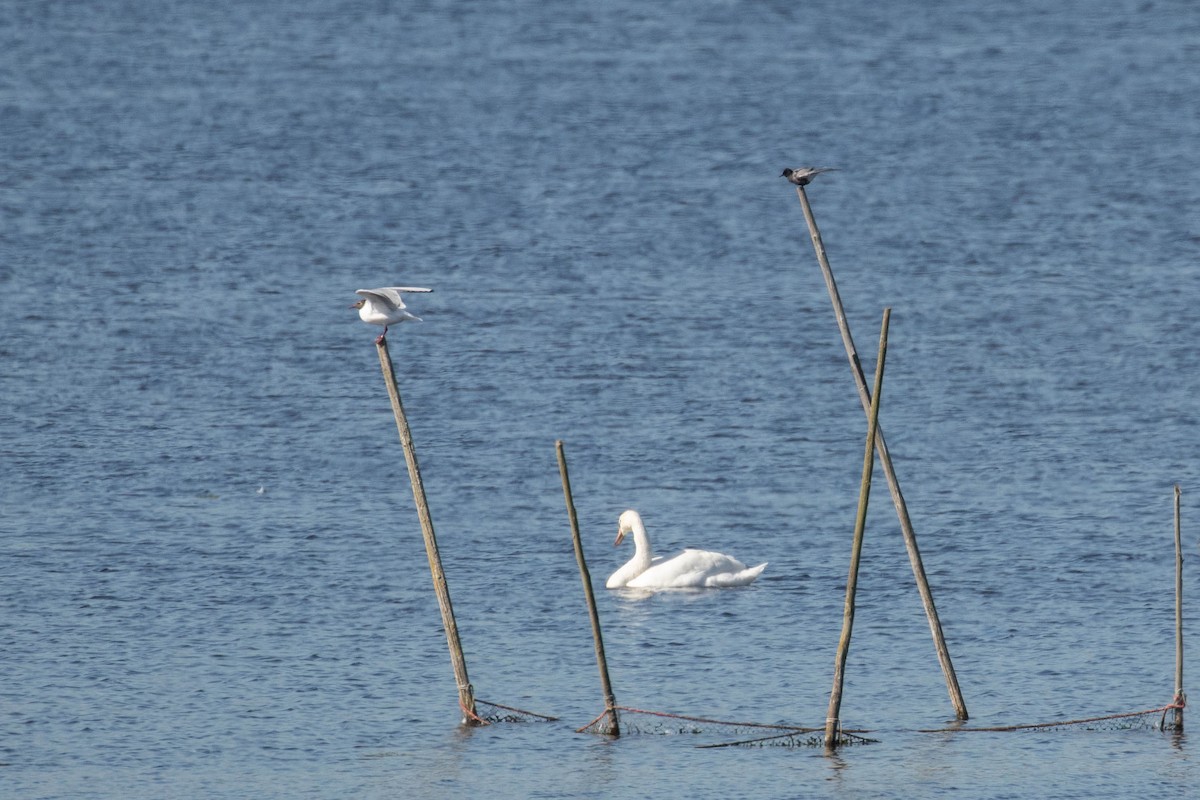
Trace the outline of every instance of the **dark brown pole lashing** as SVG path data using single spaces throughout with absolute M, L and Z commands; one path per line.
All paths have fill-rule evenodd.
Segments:
M 868 508 L 874 460 L 876 437 L 887 343 L 887 336 L 891 310 L 887 308 L 883 317 L 871 404 L 868 415 L 869 419 L 858 506 L 854 530 L 852 552 L 846 588 L 843 625 L 835 660 L 835 672 L 826 721 L 824 744 L 827 749 L 834 749 L 838 743 L 840 723 L 840 709 L 844 679 L 844 671 L 850 643 L 854 619 L 856 587 Z
M 438 603 L 440 608 L 458 691 L 459 701 L 464 716 L 463 723 L 469 725 L 487 724 L 477 716 L 473 688 L 470 683 L 447 584 L 414 448 L 388 349 L 386 338 L 380 337 L 376 344 L 380 361 L 406 462 Z
M 1176 559 L 1175 588 L 1176 646 L 1176 660 L 1175 689 L 1173 703 L 1176 707 L 1174 711 L 1174 729 L 1178 732 L 1182 732 L 1184 727 L 1183 706 L 1186 702 L 1183 686 L 1183 665 L 1184 659 L 1183 636 L 1183 607 L 1182 603 L 1183 583 L 1183 563 L 1180 506 L 1181 489 L 1178 484 L 1174 486 L 1174 524 Z
M 958 719 L 967 720 L 968 712 L 956 676 L 918 548 L 915 534 L 885 440 L 882 428 L 877 428 L 875 444 L 899 520 L 913 571 L 928 619 L 939 661 L 946 680 L 947 688 Z M 853 376 L 864 411 L 870 412 L 871 398 L 853 341 L 840 297 L 810 205 L 803 186 L 797 186 L 797 193 L 832 303 L 844 346 L 850 361 Z
M 556 452 L 569 519 L 575 553 L 580 571 L 589 614 L 608 721 L 608 725 L 601 728 L 601 732 L 614 736 L 619 736 L 619 720 L 615 698 L 611 685 L 603 643 L 600 622 L 589 571 L 587 567 L 582 547 L 576 511 L 573 500 L 563 443 L 561 440 L 556 440 Z

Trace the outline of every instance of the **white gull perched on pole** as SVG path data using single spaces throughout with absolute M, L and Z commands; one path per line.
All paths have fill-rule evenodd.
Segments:
M 836 171 L 837 168 L 800 167 L 795 169 L 789 168 L 785 168 L 781 174 L 781 177 L 786 177 L 788 181 L 797 186 L 803 186 L 808 185 L 815 176 L 821 173 L 829 171 Z
M 402 292 L 415 293 L 429 293 L 433 289 L 414 287 L 384 287 L 372 289 L 360 289 L 355 292 L 363 298 L 350 307 L 358 309 L 360 318 L 366 323 L 384 326 L 384 331 L 376 340 L 377 344 L 382 342 L 390 325 L 408 321 L 421 321 L 421 318 L 407 311 L 401 295 Z

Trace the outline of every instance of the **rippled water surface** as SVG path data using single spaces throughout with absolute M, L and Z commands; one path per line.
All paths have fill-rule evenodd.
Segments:
M 1188 2 L 834 3 L 250 2 L 0 2 L 0 765 L 0 780 L 11 797 L 1020 797 L 1183 796 L 1200 778 L 1190 739 L 1149 730 L 930 734 L 953 717 L 891 504 L 878 477 L 867 529 L 842 719 L 879 742 L 838 752 L 777 748 L 696 749 L 715 733 L 602 737 L 574 733 L 604 708 L 553 450 L 564 439 L 619 703 L 731 720 L 823 725 L 841 614 L 866 427 L 794 190 L 777 176 L 784 165 L 837 165 L 808 188 L 866 370 L 871 371 L 883 307 L 893 308 L 882 418 L 974 726 L 1027 724 L 1165 705 L 1174 685 L 1172 485 L 1182 485 L 1185 551 L 1194 562 L 1200 374 L 1200 159 L 1200 18 Z M 480 697 L 561 717 L 558 723 L 462 729 L 437 604 L 370 329 L 348 309 L 357 288 L 392 284 L 435 287 L 409 304 L 425 320 L 389 334 L 473 682 Z M 611 548 L 619 512 L 639 508 L 661 552 L 701 545 L 770 567 L 747 589 L 641 596 L 599 588 L 628 552 Z

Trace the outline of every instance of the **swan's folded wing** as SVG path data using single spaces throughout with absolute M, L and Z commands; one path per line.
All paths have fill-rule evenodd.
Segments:
M 768 564 L 765 562 L 752 568 L 746 568 L 736 573 L 720 573 L 709 578 L 705 585 L 711 587 L 723 587 L 744 586 L 753 583 Z
M 766 563 L 749 569 L 741 561 L 726 555 L 710 551 L 689 549 L 671 559 L 654 565 L 624 584 L 632 588 L 669 589 L 738 586 L 752 583 L 765 567 Z

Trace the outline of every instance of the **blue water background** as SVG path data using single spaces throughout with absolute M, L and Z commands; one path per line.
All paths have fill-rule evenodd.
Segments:
M 842 718 L 881 743 L 843 751 L 694 748 L 713 736 L 633 736 L 614 741 L 573 732 L 604 708 L 553 450 L 564 439 L 595 584 L 629 555 L 610 546 L 621 510 L 639 508 L 661 552 L 699 545 L 771 565 L 750 589 L 641 597 L 597 589 L 618 702 L 722 719 L 823 724 L 839 627 L 866 427 L 794 190 L 777 175 L 785 165 L 839 166 L 808 188 L 868 374 L 884 306 L 893 308 L 882 418 L 974 726 L 1031 723 L 1153 708 L 1171 700 L 1174 670 L 1172 485 L 1182 485 L 1189 628 L 1194 627 L 1200 368 L 1200 15 L 1189 2 L 572 2 L 0 2 L 0 781 L 7 797 L 877 797 L 1182 796 L 1200 780 L 1192 740 L 1151 731 L 920 734 L 953 718 L 890 501 L 878 477 L 868 525 Z M 480 697 L 562 717 L 557 724 L 461 729 L 446 645 L 371 329 L 348 309 L 357 288 L 393 284 L 435 287 L 409 305 L 427 321 L 389 334 L 475 689 Z

